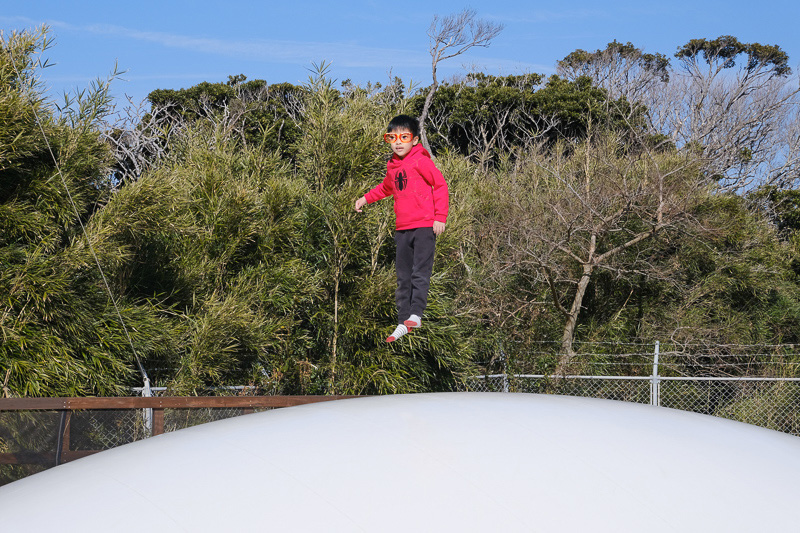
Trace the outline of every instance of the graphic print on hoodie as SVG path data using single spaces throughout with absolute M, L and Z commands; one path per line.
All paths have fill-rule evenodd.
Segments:
M 407 183 L 407 177 L 405 171 L 401 170 L 395 174 L 395 185 L 398 191 L 403 191 Z
M 396 230 L 402 230 L 433 226 L 435 220 L 446 224 L 449 208 L 449 197 L 447 185 L 441 173 L 436 167 L 426 149 L 418 144 L 401 160 L 395 153 L 387 164 L 387 172 L 383 181 L 365 195 L 367 203 L 373 203 L 390 195 L 394 197 L 394 209 L 396 217 Z

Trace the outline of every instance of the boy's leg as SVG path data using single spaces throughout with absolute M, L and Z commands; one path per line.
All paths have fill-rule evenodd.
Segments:
M 413 230 L 415 234 L 413 248 L 413 264 L 411 276 L 411 283 L 412 287 L 411 298 L 410 315 L 422 316 L 427 304 L 430 281 L 434 259 L 436 238 L 432 228 L 418 228 Z
M 413 235 L 413 230 L 401 230 L 395 232 L 396 254 L 396 266 L 397 286 L 395 294 L 398 314 L 398 323 L 401 324 L 410 316 L 411 312 L 412 282 L 412 275 L 414 260 Z

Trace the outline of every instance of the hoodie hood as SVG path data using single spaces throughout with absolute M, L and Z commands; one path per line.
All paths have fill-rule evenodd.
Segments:
M 425 157 L 431 161 L 431 155 L 420 142 L 417 145 L 413 146 L 409 153 L 402 159 L 393 153 L 391 158 L 388 163 L 387 168 L 390 170 L 398 168 L 403 165 L 409 164 L 413 160 L 420 157 Z

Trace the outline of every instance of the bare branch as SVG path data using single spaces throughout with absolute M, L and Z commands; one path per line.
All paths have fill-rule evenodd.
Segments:
M 437 74 L 438 66 L 440 62 L 462 54 L 474 47 L 487 47 L 491 42 L 503 29 L 504 25 L 475 18 L 476 12 L 471 9 L 465 9 L 458 13 L 442 17 L 435 15 L 428 30 L 429 42 L 429 50 L 432 60 L 432 82 L 425 100 L 422 112 L 419 118 L 421 138 L 423 145 L 430 152 L 430 147 L 426 133 L 425 124 L 434 95 L 439 84 Z
M 178 109 L 173 105 L 153 106 L 148 110 L 145 105 L 146 101 L 135 103 L 129 99 L 129 105 L 120 113 L 106 117 L 102 128 L 104 140 L 111 146 L 116 160 L 114 183 L 116 189 L 124 183 L 138 180 L 144 172 L 157 166 L 165 157 L 169 147 L 176 139 L 185 134 L 188 125 Z

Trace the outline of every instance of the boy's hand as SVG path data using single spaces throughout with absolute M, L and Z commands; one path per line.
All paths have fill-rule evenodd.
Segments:
M 355 205 L 355 209 L 358 213 L 362 212 L 362 208 L 367 202 L 366 198 L 363 196 L 356 200 Z
M 438 236 L 442 234 L 445 229 L 445 223 L 437 221 L 433 221 L 433 231 L 436 236 Z

